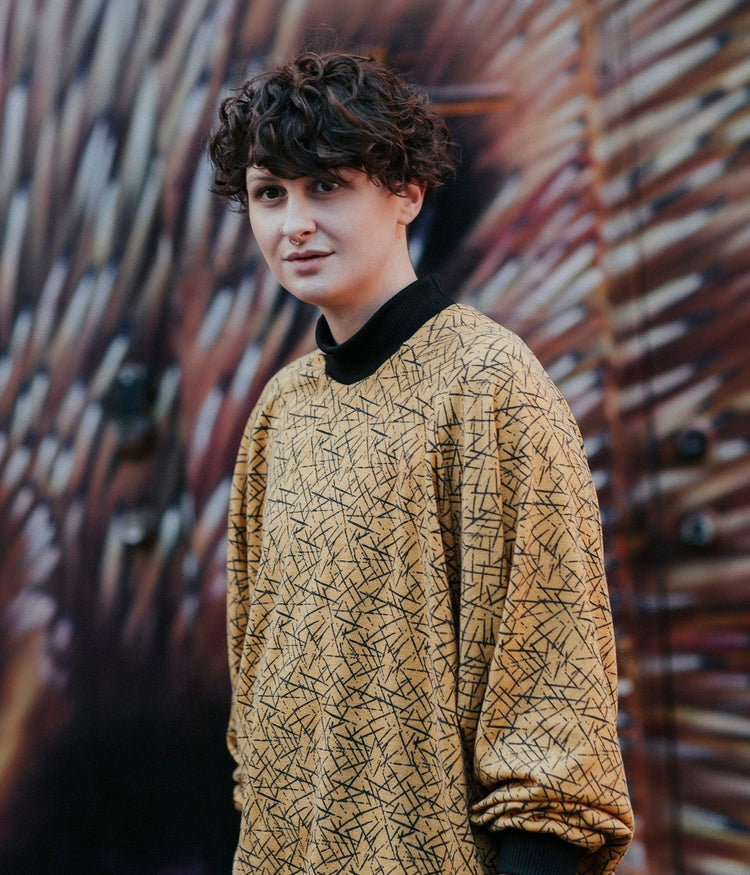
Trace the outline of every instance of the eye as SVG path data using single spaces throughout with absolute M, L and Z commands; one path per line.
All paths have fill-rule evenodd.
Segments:
M 328 180 L 314 180 L 313 188 L 316 193 L 327 194 L 334 192 L 340 188 L 340 184 L 334 181 Z
M 280 186 L 272 185 L 264 185 L 259 187 L 255 190 L 253 195 L 254 199 L 263 202 L 272 202 L 284 196 L 284 190 Z

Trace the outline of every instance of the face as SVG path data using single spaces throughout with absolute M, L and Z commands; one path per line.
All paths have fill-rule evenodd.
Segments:
M 419 186 L 412 184 L 403 195 L 394 195 L 387 188 L 372 181 L 363 171 L 345 170 L 340 184 L 307 177 L 288 179 L 275 176 L 263 168 L 252 166 L 247 170 L 248 211 L 252 230 L 264 257 L 280 284 L 296 297 L 321 308 L 338 340 L 333 324 L 345 320 L 363 323 L 386 300 L 414 279 L 414 272 L 408 254 L 406 228 L 421 209 L 423 192 Z

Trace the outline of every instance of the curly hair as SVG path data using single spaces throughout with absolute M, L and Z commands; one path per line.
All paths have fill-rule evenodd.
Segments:
M 214 191 L 228 198 L 239 209 L 247 208 L 246 169 L 254 164 L 282 178 L 312 177 L 338 182 L 344 168 L 361 170 L 395 194 L 403 192 L 409 183 L 420 182 L 428 191 L 440 185 L 453 171 L 453 143 L 447 126 L 426 97 L 377 60 L 351 54 L 306 52 L 291 63 L 255 76 L 220 103 L 218 128 L 212 134 L 208 150 L 214 167 Z

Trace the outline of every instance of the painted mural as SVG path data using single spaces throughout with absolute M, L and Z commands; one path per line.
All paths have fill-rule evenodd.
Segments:
M 11 874 L 211 875 L 228 872 L 238 823 L 231 802 L 231 762 L 223 744 L 229 700 L 224 639 L 224 536 L 229 477 L 244 422 L 263 384 L 282 364 L 312 348 L 315 313 L 280 290 L 262 263 L 246 222 L 214 197 L 205 147 L 220 97 L 251 73 L 307 47 L 355 49 L 382 56 L 428 92 L 444 113 L 463 154 L 459 174 L 421 216 L 410 243 L 419 272 L 438 270 L 450 295 L 478 307 L 525 338 L 561 388 L 579 421 L 601 502 L 620 663 L 620 732 L 637 818 L 637 837 L 620 871 L 629 875 L 750 875 L 750 6 L 738 0 L 233 0 L 4 0 L 0 5 L 0 869 Z

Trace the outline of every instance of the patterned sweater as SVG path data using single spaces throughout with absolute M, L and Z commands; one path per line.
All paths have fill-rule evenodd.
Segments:
M 247 424 L 234 475 L 229 518 L 228 635 L 233 696 L 228 741 L 237 764 L 235 802 L 243 814 L 234 875 L 484 875 L 496 871 L 610 873 L 630 841 L 632 821 L 617 737 L 615 657 L 597 503 L 578 430 L 564 401 L 530 351 L 517 337 L 468 306 L 451 303 L 427 277 L 394 296 L 354 338 L 336 347 L 321 318 L 317 351 L 284 368 L 268 383 Z

